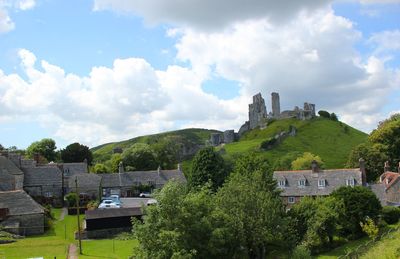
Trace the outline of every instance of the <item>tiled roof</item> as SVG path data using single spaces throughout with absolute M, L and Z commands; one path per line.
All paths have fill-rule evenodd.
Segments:
M 20 215 L 29 214 L 44 213 L 44 209 L 36 202 L 25 192 L 20 190 L 15 191 L 0 192 L 0 208 L 8 208 L 10 215 Z
M 3 156 L 0 156 L 0 173 L 5 172 L 14 175 L 20 175 L 24 173 L 11 161 L 7 158 Z
M 69 178 L 68 186 L 71 188 L 75 188 L 75 179 L 79 180 L 78 181 L 78 187 L 81 188 L 99 188 L 101 181 L 101 176 L 96 174 L 90 173 L 84 174 L 76 174 L 76 175 Z
M 346 185 L 346 180 L 354 179 L 354 185 L 362 185 L 362 173 L 359 168 L 355 169 L 339 169 L 321 170 L 317 173 L 313 173 L 312 170 L 286 171 L 276 171 L 272 174 L 277 181 L 285 179 L 285 186 L 281 187 L 282 191 L 281 196 L 312 196 L 329 195 L 333 191 L 339 187 Z M 318 181 L 324 179 L 325 187 L 318 186 Z M 306 180 L 306 186 L 299 186 L 299 180 Z
M 380 177 L 380 182 L 385 186 L 386 190 L 390 188 L 392 186 L 400 179 L 400 174 L 398 173 L 388 171 L 388 172 L 383 173 Z
M 24 186 L 50 186 L 48 185 L 57 186 L 62 186 L 62 173 L 59 169 L 58 167 L 50 166 L 39 166 L 41 167 L 29 168 L 24 168 L 23 170 L 25 175 L 24 178 Z
M 146 184 L 149 182 L 153 182 L 158 185 L 159 184 L 164 185 L 168 180 L 175 179 L 179 181 L 186 182 L 186 179 L 181 170 L 160 170 L 160 174 L 156 169 L 152 171 L 139 171 L 119 173 L 105 174 L 101 174 L 102 180 L 102 187 L 130 186 L 132 186 L 138 183 Z

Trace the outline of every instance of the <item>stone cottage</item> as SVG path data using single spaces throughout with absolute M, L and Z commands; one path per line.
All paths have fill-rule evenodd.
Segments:
M 14 191 L 0 192 L 0 226 L 4 227 L 8 231 L 20 235 L 34 235 L 43 234 L 45 229 L 45 220 L 44 211 L 43 207 L 33 200 L 27 193 L 22 190 L 16 190 Z
M 0 191 L 21 190 L 22 190 L 23 186 L 24 176 L 23 172 L 10 160 L 6 157 L 4 156 L 0 156 Z
M 281 196 L 285 205 L 289 208 L 294 204 L 300 201 L 301 197 L 309 196 L 313 197 L 320 196 L 326 196 L 332 193 L 336 189 L 342 186 L 366 186 L 366 175 L 364 162 L 361 158 L 360 163 L 360 168 L 348 169 L 335 169 L 323 170 L 319 168 L 317 162 L 313 161 L 311 166 L 311 170 L 280 171 L 274 171 L 273 176 L 277 182 L 278 186 L 282 191 Z
M 380 200 L 383 206 L 389 205 L 387 206 L 400 206 L 400 163 L 398 167 L 398 172 L 394 172 L 390 171 L 389 162 L 385 162 L 384 172 L 379 179 L 379 183 L 371 185 L 372 190 Z

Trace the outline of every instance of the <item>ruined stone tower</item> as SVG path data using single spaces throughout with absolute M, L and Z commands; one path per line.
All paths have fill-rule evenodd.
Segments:
M 267 112 L 264 99 L 262 98 L 261 93 L 259 93 L 253 96 L 253 103 L 249 105 L 249 125 L 250 129 L 253 129 L 260 125 L 267 117 Z
M 279 93 L 274 92 L 271 94 L 272 112 L 272 117 L 275 118 L 279 118 L 280 114 L 280 104 Z

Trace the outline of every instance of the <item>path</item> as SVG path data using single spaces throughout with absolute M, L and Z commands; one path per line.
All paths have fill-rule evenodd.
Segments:
M 77 253 L 78 249 L 76 245 L 74 244 L 70 244 L 68 248 L 68 250 L 67 259 L 78 259 L 78 257 Z

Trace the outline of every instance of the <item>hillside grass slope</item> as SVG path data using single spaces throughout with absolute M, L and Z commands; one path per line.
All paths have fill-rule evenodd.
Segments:
M 341 122 L 318 117 L 311 120 L 302 121 L 295 119 L 287 119 L 274 121 L 264 129 L 255 129 L 246 133 L 238 142 L 227 144 L 223 147 L 226 152 L 224 156 L 229 159 L 238 154 L 250 151 L 254 151 L 261 152 L 271 163 L 290 152 L 310 152 L 321 157 L 325 164 L 325 168 L 344 168 L 349 154 L 354 147 L 366 141 L 368 135 Z M 290 126 L 295 126 L 297 130 L 296 136 L 289 136 L 281 143 L 271 150 L 265 151 L 260 151 L 260 146 L 263 141 L 273 137 L 282 131 L 288 131 Z

